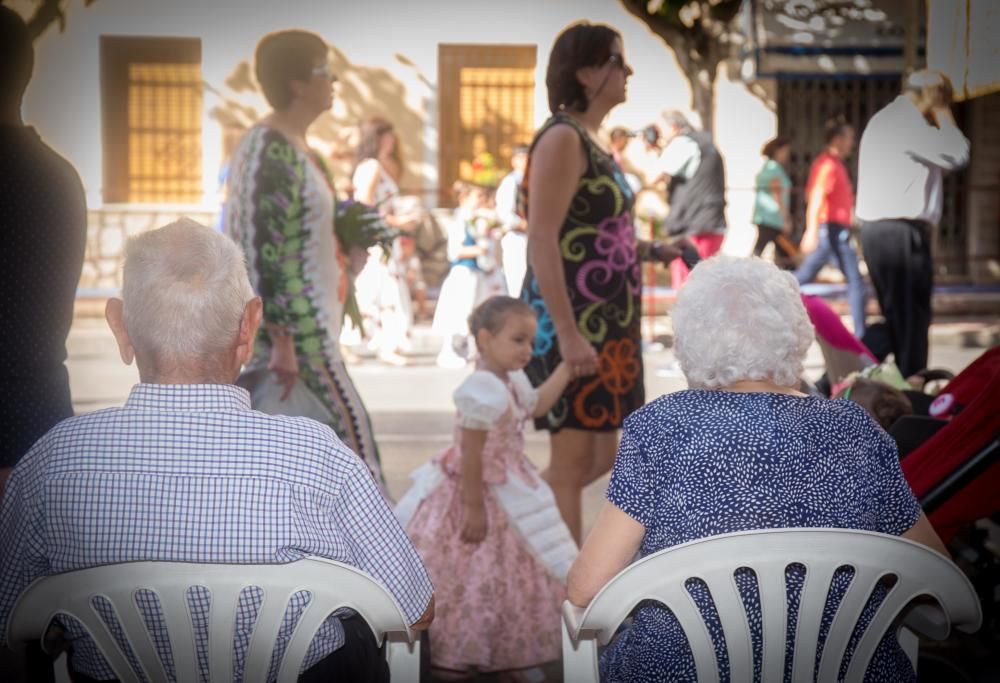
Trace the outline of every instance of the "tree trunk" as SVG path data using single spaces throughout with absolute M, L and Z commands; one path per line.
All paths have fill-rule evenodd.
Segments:
M 694 74 L 686 74 L 691 88 L 691 108 L 700 117 L 703 130 L 714 135 L 714 90 L 715 76 L 710 69 L 703 65 L 698 65 Z
M 674 51 L 679 65 L 689 84 L 691 91 L 691 110 L 699 115 L 703 130 L 714 136 L 714 87 L 720 62 L 716 49 L 702 41 L 682 40 Z M 690 58 L 691 53 L 697 54 L 699 58 Z

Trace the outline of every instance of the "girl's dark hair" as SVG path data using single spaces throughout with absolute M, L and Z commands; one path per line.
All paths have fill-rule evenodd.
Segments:
M 614 29 L 606 25 L 583 21 L 574 24 L 563 30 L 556 39 L 550 53 L 546 76 L 549 109 L 553 115 L 563 108 L 578 111 L 586 111 L 590 103 L 576 75 L 576 70 L 590 66 L 599 66 L 605 63 L 611 55 L 612 45 L 615 39 L 620 39 L 620 34 Z
M 384 134 L 394 131 L 393 125 L 385 119 L 374 115 L 362 123 L 359 130 L 360 134 L 358 145 L 355 151 L 357 160 L 359 163 L 369 158 L 377 158 L 379 150 L 379 140 Z
M 527 303 L 519 299 L 508 296 L 497 295 L 488 299 L 475 308 L 468 318 L 468 325 L 470 332 L 474 337 L 483 329 L 495 334 L 499 332 L 508 316 L 515 314 L 536 317 L 535 310 Z
M 761 155 L 773 160 L 778 150 L 779 150 L 789 145 L 791 141 L 788 137 L 779 135 L 765 143 L 761 151 Z
M 374 116 L 361 123 L 359 141 L 355 151 L 355 165 L 359 164 L 369 158 L 378 158 L 380 145 L 380 140 L 382 136 L 395 130 L 393 124 L 384 118 Z M 391 155 L 402 170 L 402 163 L 398 140 Z
M 317 62 L 327 60 L 328 48 L 325 42 L 316 34 L 300 30 L 285 30 L 266 35 L 258 43 L 255 53 L 255 72 L 266 99 L 274 110 L 284 110 L 291 104 L 293 97 L 290 85 L 292 81 L 309 81 Z

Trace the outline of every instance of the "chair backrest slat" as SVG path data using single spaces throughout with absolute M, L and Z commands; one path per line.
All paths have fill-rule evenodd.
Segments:
M 830 583 L 836 568 L 833 563 L 826 562 L 820 563 L 813 562 L 805 566 L 804 584 L 800 596 L 795 635 L 793 662 L 793 680 L 811 680 L 815 668 L 817 643 L 825 604 L 829 593 Z
M 732 683 L 748 683 L 752 680 L 753 666 L 753 650 L 749 626 L 738 587 L 733 576 L 720 577 L 710 585 L 711 593 L 722 625 L 729 658 Z
M 900 577 L 881 604 L 879 609 L 856 645 L 847 674 L 847 681 L 863 681 L 867 666 L 881 640 L 905 607 L 915 598 L 925 593 L 916 581 L 909 577 Z
M 234 628 L 240 590 L 240 586 L 234 586 L 226 582 L 208 586 L 210 593 L 210 603 L 208 623 L 208 656 L 211 680 L 216 681 L 233 680 L 233 650 L 232 645 Z
M 194 681 L 198 679 L 198 660 L 192 620 L 188 599 L 186 586 L 179 585 L 175 586 L 163 586 L 157 590 L 163 615 L 163 621 L 169 637 L 177 681 Z
M 302 663 L 305 658 L 313 635 L 327 618 L 327 612 L 318 605 L 311 602 L 304 611 L 299 620 L 295 632 L 289 642 L 283 657 L 279 670 L 277 683 L 293 683 L 297 680 Z
M 244 683 L 266 683 L 276 640 L 283 623 L 286 607 L 295 592 L 284 588 L 273 587 L 263 595 L 246 658 L 243 679 Z
M 168 677 L 147 629 L 143 616 L 137 601 L 136 591 L 116 590 L 105 594 L 113 606 L 117 618 L 122 628 L 124 639 L 128 644 L 144 674 L 151 683 L 168 683 Z
M 787 611 L 787 598 L 783 562 L 775 561 L 769 571 L 758 566 L 756 573 L 761 608 L 762 640 L 762 680 L 767 681 L 783 680 L 784 673 Z
M 682 626 L 687 637 L 694 657 L 698 681 L 702 683 L 718 683 L 719 679 L 718 675 L 717 662 L 711 637 L 696 604 L 689 594 L 685 593 L 681 599 L 664 601 L 673 613 Z

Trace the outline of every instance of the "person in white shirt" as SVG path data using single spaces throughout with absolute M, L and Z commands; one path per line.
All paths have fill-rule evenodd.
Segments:
M 944 172 L 958 169 L 969 163 L 970 143 L 957 127 L 951 111 L 952 87 L 946 76 L 936 71 L 922 70 L 913 73 L 906 80 L 902 94 L 872 117 L 862 136 L 860 144 L 856 216 L 862 222 L 861 237 L 865 260 L 889 331 L 890 344 L 897 365 L 905 377 L 927 367 L 933 272 L 930 249 L 931 229 L 940 219 L 942 211 L 942 180 Z
M 523 181 L 529 150 L 529 146 L 519 145 L 513 149 L 511 159 L 512 170 L 501 181 L 495 195 L 495 204 L 497 216 L 501 223 L 504 234 L 500 241 L 502 256 L 502 266 L 508 293 L 515 298 L 519 295 L 527 266 L 527 246 L 526 221 L 517 211 L 517 201 L 518 189 Z

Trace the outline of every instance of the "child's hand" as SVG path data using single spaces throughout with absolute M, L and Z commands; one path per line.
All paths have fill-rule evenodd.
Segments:
M 477 504 L 466 503 L 463 507 L 463 523 L 460 536 L 462 540 L 469 543 L 478 544 L 485 538 L 488 526 L 485 505 L 481 502 Z
M 562 373 L 565 376 L 567 384 L 576 378 L 589 376 L 595 374 L 597 368 L 589 367 L 576 369 L 564 360 L 562 360 L 557 368 L 556 372 Z

